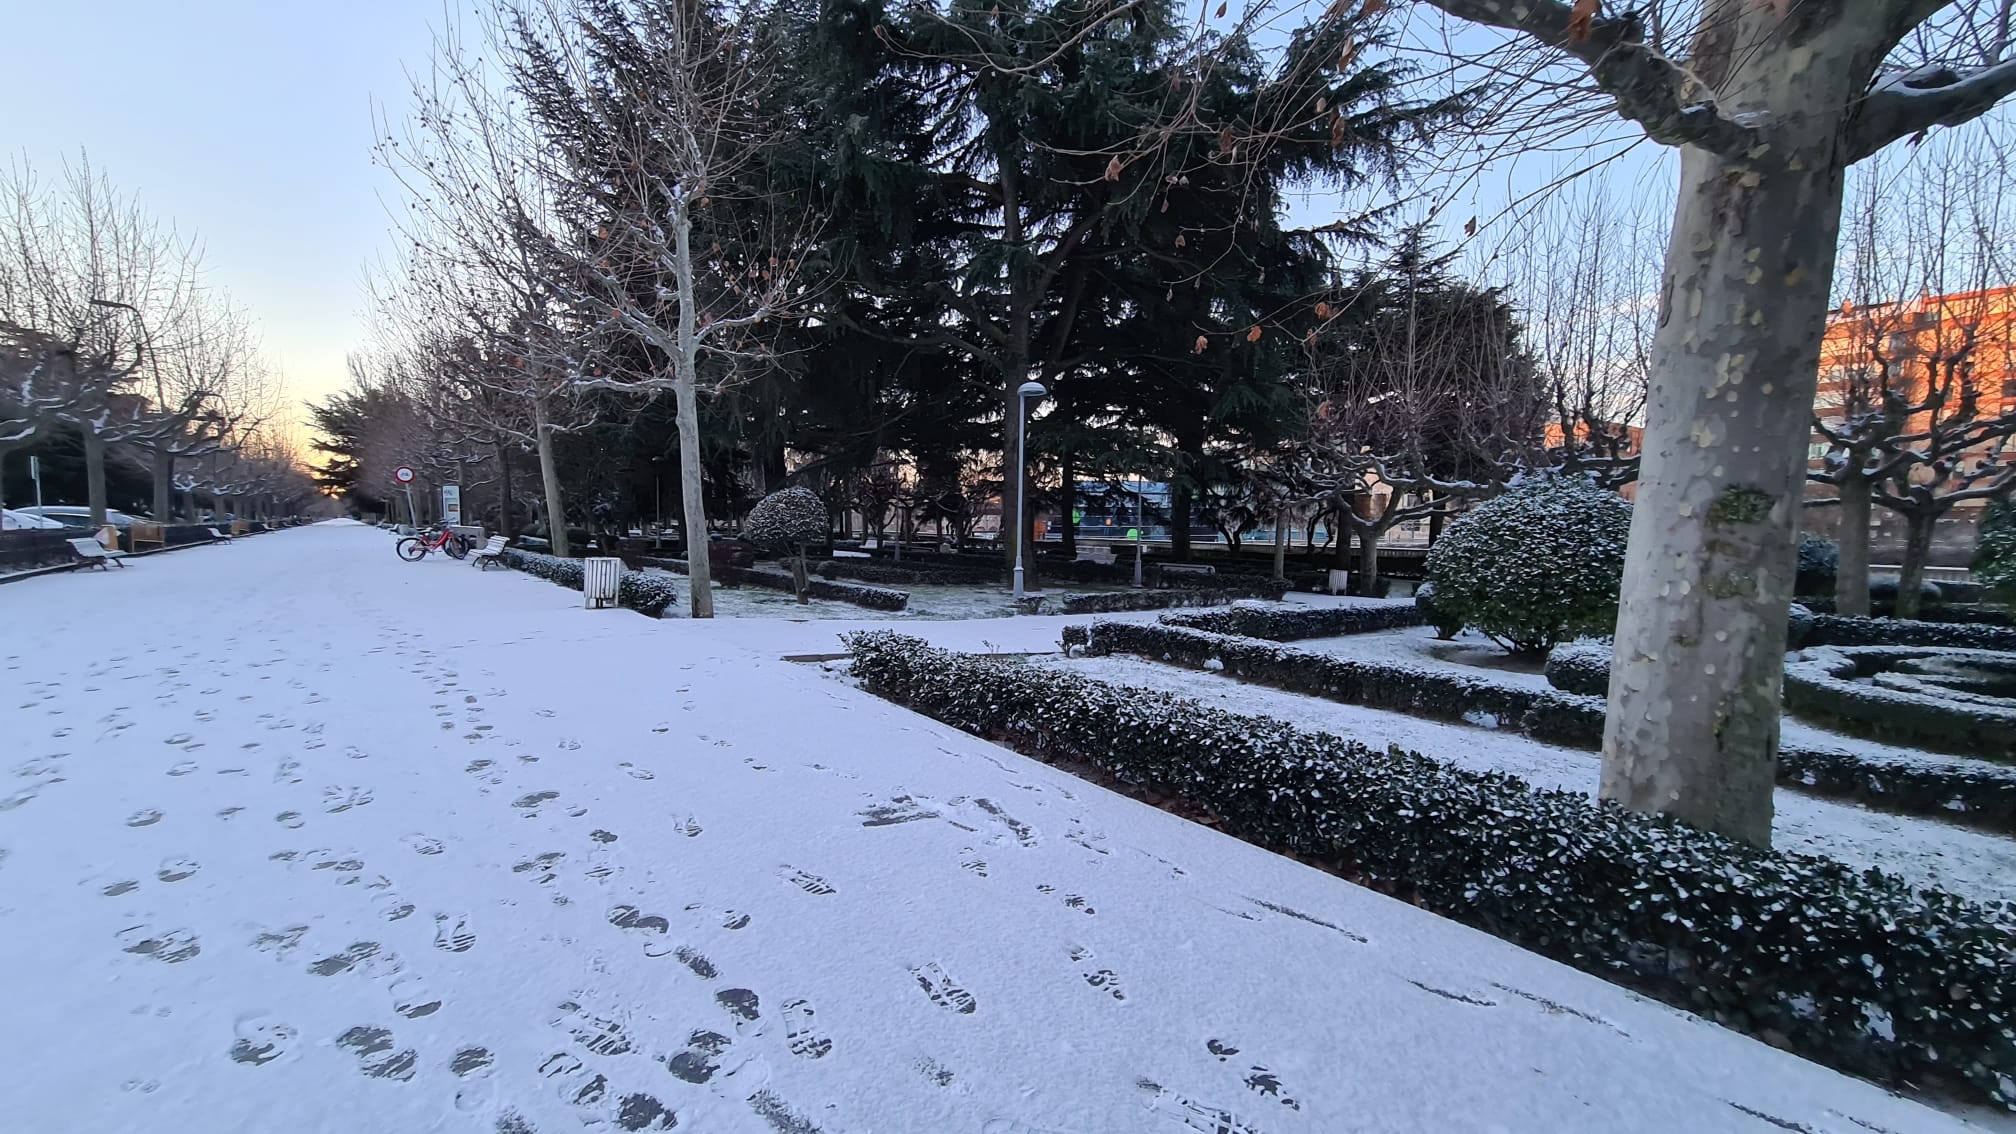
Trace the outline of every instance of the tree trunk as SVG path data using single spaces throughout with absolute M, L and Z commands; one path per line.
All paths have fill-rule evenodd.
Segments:
M 1191 561 L 1191 533 L 1192 491 L 1190 486 L 1173 475 L 1170 487 L 1171 515 L 1171 557 L 1174 562 L 1185 563 Z
M 545 398 L 533 399 L 536 448 L 539 461 L 546 507 L 551 553 L 557 556 L 569 558 L 571 551 L 568 540 L 566 514 L 552 446 L 552 429 L 548 421 Z
M 1918 618 L 1922 610 L 1921 593 L 1937 520 L 1937 513 L 1924 512 L 1907 514 L 1907 538 L 1903 554 L 1894 613 L 1896 618 L 1913 619 Z
M 172 482 L 174 459 L 173 454 L 164 446 L 156 450 L 153 472 L 153 494 L 152 515 L 154 520 L 165 525 L 173 522 L 172 505 Z
M 95 530 L 106 524 L 107 502 L 106 471 L 106 444 L 103 437 L 87 424 L 81 429 L 87 477 L 87 501 L 90 511 L 90 521 Z
M 1441 537 L 1447 521 L 1446 500 L 1435 508 L 1429 515 L 1429 527 L 1428 542 L 1431 547 L 1437 543 Z
M 1375 598 L 1384 597 L 1378 575 L 1380 543 L 1384 529 L 1367 528 L 1360 531 L 1359 562 L 1358 566 L 1359 576 L 1355 590 L 1361 596 Z
M 1332 548 L 1334 570 L 1348 570 L 1353 566 L 1351 554 L 1352 535 L 1353 529 L 1347 516 L 1349 504 L 1340 500 L 1331 523 L 1331 531 L 1334 541 Z
M 713 618 L 709 554 L 709 533 L 706 519 L 697 410 L 696 373 L 698 348 L 690 238 L 690 217 L 684 199 L 674 203 L 675 271 L 679 299 L 677 350 L 674 354 L 676 414 L 681 478 L 682 511 L 688 566 L 691 616 L 696 619 Z
M 1287 579 L 1286 566 L 1286 555 L 1289 529 L 1293 521 L 1293 511 L 1285 507 L 1278 510 L 1274 518 L 1273 567 L 1273 579 L 1282 580 Z
M 1831 134 L 1812 153 L 1772 154 L 1777 166 L 1758 169 L 1691 147 L 1682 148 L 1681 189 L 1666 262 L 1652 361 L 1644 455 L 1623 582 L 1603 754 L 1602 796 L 1634 809 L 1672 814 L 1687 823 L 1761 846 L 1770 842 L 1787 614 L 1793 588 L 1795 532 L 1806 468 L 1806 446 L 1843 195 L 1837 143 Z M 1817 61 L 1800 74 L 1832 107 L 1841 105 Z
M 500 500 L 499 533 L 508 540 L 515 536 L 515 524 L 513 514 L 515 503 L 510 462 L 510 446 L 500 440 L 496 445 L 499 467 L 499 496 Z
M 1871 486 L 1866 477 L 1850 471 L 1845 474 L 1838 486 L 1840 509 L 1838 540 L 1839 553 L 1835 591 L 1837 613 L 1850 616 L 1868 616 L 1870 612 L 1869 586 L 1871 531 Z M 1850 461 L 1859 460 L 1859 454 L 1850 453 Z
M 809 581 L 806 560 L 806 549 L 801 545 L 789 562 L 797 601 L 800 605 L 809 605 Z

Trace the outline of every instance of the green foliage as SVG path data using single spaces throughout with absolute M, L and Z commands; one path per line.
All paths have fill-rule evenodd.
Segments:
M 751 509 L 744 521 L 742 534 L 745 539 L 777 555 L 799 555 L 806 544 L 823 540 L 828 533 L 829 517 L 824 502 L 808 488 L 793 486 L 772 493 Z
M 1839 561 L 1839 549 L 1836 541 L 1804 532 L 1799 535 L 1795 589 L 1796 594 L 1831 596 L 1834 590 Z
M 1172 793 L 1211 812 L 1221 830 L 1266 847 L 1343 865 L 1353 877 L 1429 909 L 1739 1029 L 1767 1035 L 1799 1054 L 1856 1073 L 1896 1081 L 1959 1076 L 1985 1098 L 2016 1107 L 2016 927 L 2006 914 L 1936 891 L 1916 891 L 1894 876 L 1814 857 L 1765 851 L 1568 791 L 1537 791 L 1511 776 L 1471 772 L 1423 755 L 1302 731 L 1274 719 L 1239 716 L 1169 695 L 1108 685 L 1065 672 L 947 653 L 886 632 L 850 635 L 854 675 L 867 689 L 952 725 L 1046 759 L 1084 760 L 1139 789 Z
M 1541 657 L 1556 643 L 1576 637 L 1609 634 L 1614 628 L 1631 512 L 1628 502 L 1578 476 L 1533 478 L 1474 509 L 1453 523 L 1429 553 L 1427 564 L 1436 615 L 1479 630 L 1515 653 Z
M 2016 503 L 2002 501 L 1992 505 L 1982 522 L 1973 571 L 1995 601 L 2016 605 Z

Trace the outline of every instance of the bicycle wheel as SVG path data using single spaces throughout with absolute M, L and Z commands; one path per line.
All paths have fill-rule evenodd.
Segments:
M 464 560 L 469 552 L 469 544 L 458 534 L 451 534 L 442 549 L 452 558 L 458 560 Z
M 401 559 L 411 562 L 416 562 L 422 559 L 427 554 L 428 548 L 421 540 L 413 537 L 408 537 L 399 541 L 397 545 L 397 553 Z

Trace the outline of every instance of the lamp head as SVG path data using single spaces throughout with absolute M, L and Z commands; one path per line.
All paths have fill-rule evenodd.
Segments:
M 1040 398 L 1046 396 L 1049 391 L 1039 382 L 1032 380 L 1022 384 L 1017 391 L 1020 398 Z

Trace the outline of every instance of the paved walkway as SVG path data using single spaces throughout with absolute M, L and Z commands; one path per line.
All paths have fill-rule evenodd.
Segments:
M 381 532 L 331 524 L 138 561 L 122 572 L 48 578 L 0 588 L 0 962 L 8 1024 L 0 1033 L 0 1110 L 9 1131 L 543 1132 L 681 1129 L 713 1134 L 1144 1134 L 1378 1131 L 1949 1131 L 1960 1123 L 1447 922 L 1143 806 L 866 697 L 814 668 L 777 662 L 777 643 L 815 628 L 649 621 L 624 611 L 582 612 L 574 591 L 439 559 L 401 564 Z M 942 638 L 1033 633 L 1021 620 L 933 630 Z

